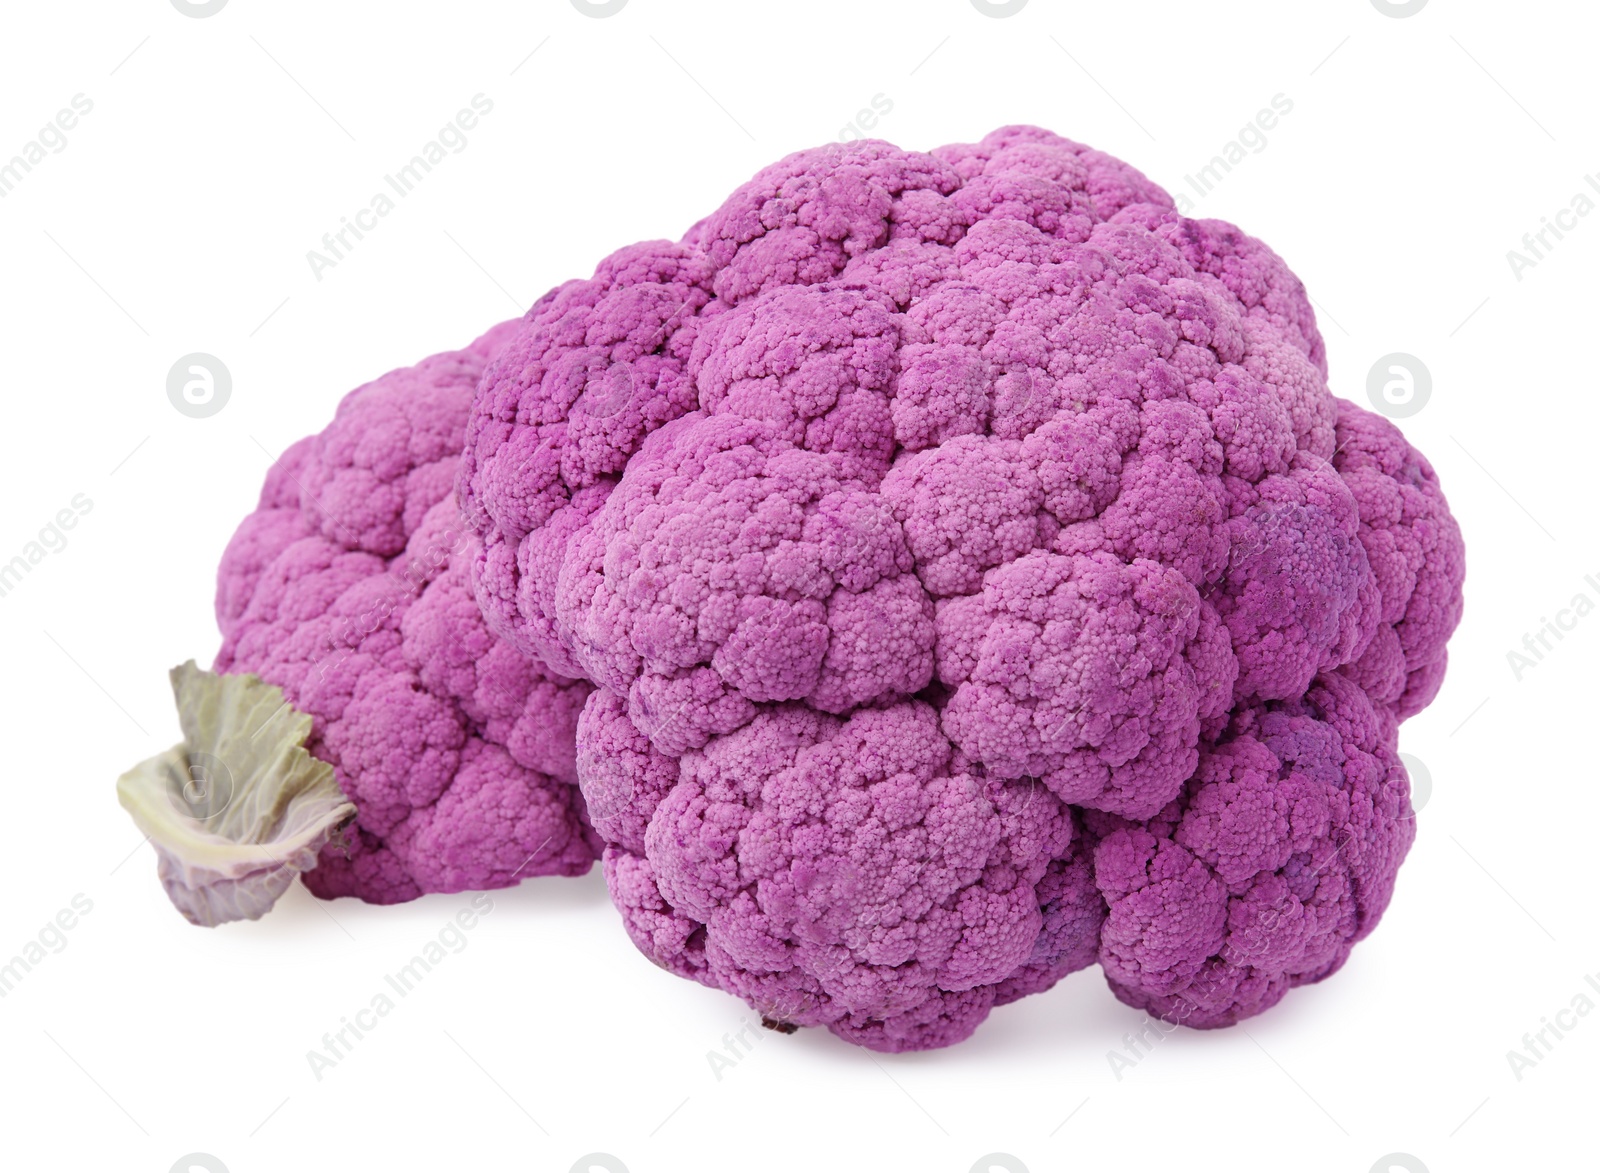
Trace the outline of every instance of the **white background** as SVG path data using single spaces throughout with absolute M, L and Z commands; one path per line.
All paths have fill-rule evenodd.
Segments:
M 0 961 L 82 893 L 94 908 L 0 1004 L 0 1164 L 9 1169 L 150 1171 L 201 1151 L 232 1173 L 374 1169 L 569 1170 L 583 1153 L 612 1153 L 617 1170 L 969 1170 L 983 1154 L 1008 1153 L 1012 1170 L 1125 1167 L 1366 1172 L 1397 1151 L 1432 1172 L 1589 1165 L 1576 1147 L 1600 1069 L 1600 1014 L 1591 1015 L 1517 1080 L 1506 1057 L 1600 973 L 1595 897 L 1597 614 L 1517 680 L 1506 654 L 1597 577 L 1594 335 L 1600 215 L 1590 216 L 1518 280 L 1505 255 L 1599 174 L 1592 5 L 1451 2 L 1396 20 L 1366 1 L 1112 4 L 1038 0 L 999 20 L 963 0 L 632 1 L 615 17 L 590 19 L 564 0 L 420 4 L 236 0 L 206 20 L 181 15 L 168 0 L 8 5 L 0 35 L 0 161 L 82 92 L 94 109 L 0 204 L 0 327 L 7 370 L 0 444 L 0 562 L 10 559 L 80 492 L 94 508 L 0 605 L 6 762 Z M 816 1031 L 771 1035 L 717 1079 L 706 1056 L 750 1014 L 741 1002 L 655 971 L 626 941 L 599 879 L 533 881 L 504 894 L 456 954 L 319 1083 L 305 1057 L 469 899 L 438 895 L 392 909 L 316 901 L 297 886 L 263 922 L 199 931 L 170 908 L 112 786 L 120 771 L 177 739 L 166 668 L 214 653 L 213 570 L 231 530 L 251 507 L 272 454 L 325 424 L 340 393 L 382 371 L 461 344 L 626 242 L 679 234 L 764 163 L 837 136 L 877 94 L 893 105 L 874 131 L 909 149 L 975 139 L 1002 123 L 1035 122 L 1123 157 L 1175 192 L 1280 92 L 1294 109 L 1191 213 L 1234 220 L 1284 254 L 1315 296 L 1337 393 L 1359 399 L 1376 358 L 1403 350 L 1432 370 L 1432 400 L 1403 426 L 1436 465 L 1468 543 L 1467 610 L 1438 701 L 1403 728 L 1401 748 L 1426 764 L 1434 785 L 1387 919 L 1337 976 L 1231 1031 L 1179 1031 L 1117 1079 L 1106 1056 L 1138 1021 L 1092 970 L 991 1017 L 972 1040 L 939 1053 L 877 1057 Z M 495 103 L 468 141 L 319 282 L 305 255 L 480 91 Z M 233 373 L 233 398 L 214 418 L 186 419 L 166 399 L 167 369 L 192 350 L 218 355 Z

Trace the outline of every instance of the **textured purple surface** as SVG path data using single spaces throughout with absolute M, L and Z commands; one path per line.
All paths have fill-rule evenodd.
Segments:
M 292 446 L 270 470 L 257 510 L 240 525 L 218 570 L 217 616 L 225 637 L 214 670 L 260 675 L 315 721 L 307 749 L 334 766 L 337 782 L 360 812 L 344 843 L 331 842 L 304 881 L 319 897 L 353 895 L 378 904 L 409 900 L 425 893 L 503 887 L 533 875 L 584 873 L 600 850 L 576 787 L 574 731 L 589 685 L 550 673 L 489 633 L 474 599 L 468 574 L 478 541 L 460 522 L 453 486 L 474 387 L 489 355 L 514 332 L 504 323 L 462 351 L 438 355 L 364 385 L 347 395 L 327 429 Z
M 966 1036 L 989 1010 L 1099 959 L 1119 997 L 1176 1021 L 1218 1026 L 1266 1009 L 1289 987 L 1330 974 L 1381 913 L 1414 830 L 1395 731 L 1437 691 L 1461 604 L 1462 544 L 1431 469 L 1388 422 L 1332 396 L 1313 312 L 1300 282 L 1268 247 L 1225 223 L 1183 219 L 1166 194 L 1126 164 L 1038 129 L 1013 126 L 976 143 L 916 154 L 876 141 L 802 151 L 761 172 L 679 241 L 634 244 L 541 299 L 487 369 L 473 407 L 459 482 L 464 512 L 484 543 L 472 580 L 490 627 L 523 650 L 598 685 L 579 724 L 579 769 L 616 901 L 639 948 L 665 968 L 741 995 L 764 1014 L 889 1050 L 939 1046 Z

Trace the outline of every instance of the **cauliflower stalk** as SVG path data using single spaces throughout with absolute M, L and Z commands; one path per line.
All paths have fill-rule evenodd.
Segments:
M 209 926 L 234 919 L 257 919 L 277 901 L 297 874 L 312 867 L 333 833 L 357 813 L 334 780 L 334 770 L 302 748 L 313 727 L 311 718 L 290 708 L 281 691 L 252 675 L 222 676 L 200 670 L 191 660 L 170 673 L 184 740 L 126 773 L 118 781 L 118 799 L 157 850 L 161 882 L 172 902 L 193 923 Z

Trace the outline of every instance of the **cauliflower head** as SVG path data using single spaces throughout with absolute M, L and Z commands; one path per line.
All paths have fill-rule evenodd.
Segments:
M 142 810 L 155 813 L 163 879 L 181 910 L 202 924 L 263 914 L 299 870 L 314 894 L 392 904 L 428 893 L 506 887 L 529 875 L 581 875 L 593 865 L 601 845 L 584 814 L 575 771 L 575 726 L 591 685 L 548 671 L 490 634 L 474 599 L 469 576 L 478 540 L 461 522 L 453 488 L 472 394 L 488 356 L 515 331 L 506 323 L 461 351 L 437 355 L 349 392 L 326 429 L 291 446 L 270 469 L 256 511 L 242 522 L 220 562 L 215 609 L 224 638 L 212 674 L 175 675 L 175 689 L 221 690 L 254 681 L 251 704 L 295 714 L 279 738 L 257 718 L 218 755 L 231 793 L 206 799 L 233 812 L 164 807 L 159 775 L 152 775 Z M 316 808 L 321 838 L 283 842 L 286 827 L 311 830 L 311 820 L 258 817 L 228 825 L 241 811 L 274 810 L 293 781 L 276 763 L 303 760 L 306 750 L 338 787 Z M 204 748 L 190 726 L 218 723 L 186 719 L 187 745 L 170 752 L 192 763 Z
M 1330 394 L 1323 342 L 1302 284 L 1271 249 L 1224 222 L 1183 218 L 1167 194 L 1126 163 L 1038 128 L 1012 127 L 924 154 L 873 141 L 801 151 L 762 171 L 681 239 L 628 246 L 535 304 L 485 369 L 468 424 L 458 495 L 480 543 L 470 575 L 490 630 L 556 672 L 594 682 L 578 727 L 578 770 L 612 894 L 635 944 L 663 968 L 739 995 L 776 1025 L 818 1025 L 877 1050 L 925 1049 L 965 1038 L 990 1010 L 1098 961 L 1118 998 L 1194 1027 L 1230 1024 L 1333 972 L 1383 913 L 1414 830 L 1396 728 L 1435 696 L 1461 606 L 1462 544 L 1431 467 L 1389 422 Z

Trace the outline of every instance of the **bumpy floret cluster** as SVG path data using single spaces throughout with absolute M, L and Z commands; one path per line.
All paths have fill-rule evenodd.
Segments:
M 550 672 L 491 635 L 474 600 L 468 571 L 477 551 L 477 538 L 461 525 L 453 491 L 471 397 L 486 360 L 515 330 L 507 323 L 462 351 L 439 355 L 351 391 L 324 432 L 294 444 L 271 468 L 257 510 L 241 524 L 221 562 L 215 611 L 225 638 L 214 669 L 227 674 L 253 673 L 282 689 L 285 701 L 313 719 L 306 749 L 333 767 L 338 786 L 357 808 L 356 823 L 328 843 L 304 881 L 319 896 L 354 895 L 377 904 L 404 901 L 428 892 L 504 887 L 530 875 L 580 874 L 591 868 L 600 846 L 584 814 L 575 776 L 575 725 L 591 686 Z
M 966 1036 L 990 1009 L 1099 960 L 1119 998 L 1190 1026 L 1226 1025 L 1337 969 L 1382 913 L 1414 831 L 1395 729 L 1434 697 L 1461 606 L 1462 545 L 1431 468 L 1389 422 L 1330 395 L 1322 342 L 1301 283 L 1267 246 L 1222 222 L 1184 219 L 1164 191 L 1119 160 L 1031 127 L 923 154 L 871 142 L 802 151 L 760 173 L 681 240 L 627 247 L 539 301 L 485 372 L 469 425 L 459 496 L 483 544 L 472 577 L 491 629 L 556 671 L 595 682 L 578 728 L 579 770 L 613 894 L 635 943 L 662 967 L 740 995 L 774 1022 L 822 1026 L 879 1050 L 939 1046 Z

